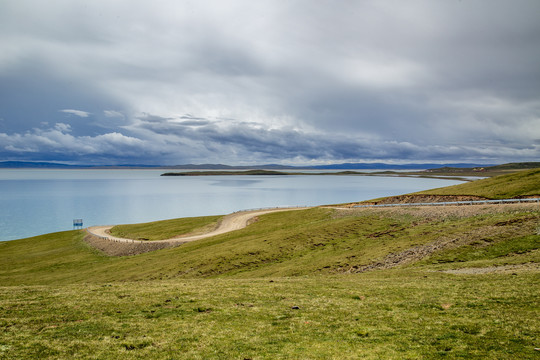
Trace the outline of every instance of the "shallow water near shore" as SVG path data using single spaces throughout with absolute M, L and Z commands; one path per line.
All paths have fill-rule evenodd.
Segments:
M 247 209 L 287 206 L 311 206 L 359 201 L 385 196 L 396 195 L 457 184 L 462 181 L 419 178 L 322 175 L 240 176 L 160 177 L 164 170 L 62 170 L 40 169 L 0 169 L 0 241 L 12 240 L 47 233 L 72 229 L 73 219 L 82 218 L 85 226 L 146 222 L 174 218 L 224 214 Z

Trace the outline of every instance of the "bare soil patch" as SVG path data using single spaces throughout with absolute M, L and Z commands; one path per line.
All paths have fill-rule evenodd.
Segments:
M 363 204 L 371 204 L 375 205 L 382 204 L 394 204 L 417 203 L 430 203 L 445 202 L 468 201 L 487 200 L 487 198 L 476 196 L 452 195 L 431 195 L 412 194 L 406 195 L 393 196 L 378 200 L 375 201 L 362 203 Z
M 86 243 L 107 255 L 112 256 L 126 256 L 135 255 L 157 250 L 174 247 L 183 244 L 183 242 L 138 242 L 134 243 L 118 242 L 113 241 L 95 236 L 89 233 L 83 238 Z

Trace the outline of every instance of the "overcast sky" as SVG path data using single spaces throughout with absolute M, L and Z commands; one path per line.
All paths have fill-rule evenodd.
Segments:
M 201 163 L 248 164 L 278 163 L 299 165 L 350 162 L 458 162 L 499 163 L 514 161 L 540 161 L 540 0 L 424 0 L 304 1 L 154 0 L 150 1 L 54 0 L 4 0 L 0 2 L 0 160 L 31 160 L 102 164 L 168 164 Z

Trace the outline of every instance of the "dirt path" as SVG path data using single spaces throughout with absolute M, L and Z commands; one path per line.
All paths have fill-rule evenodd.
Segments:
M 276 212 L 289 211 L 307 209 L 305 208 L 277 208 L 275 209 L 270 209 L 238 212 L 230 214 L 224 217 L 218 227 L 213 231 L 203 234 L 192 236 L 184 236 L 180 235 L 173 238 L 163 240 L 147 241 L 131 239 L 116 237 L 110 234 L 110 230 L 114 225 L 104 226 L 96 226 L 87 228 L 88 233 L 99 238 L 115 242 L 126 243 L 183 243 L 206 238 L 226 233 L 244 228 L 256 217 L 264 214 Z

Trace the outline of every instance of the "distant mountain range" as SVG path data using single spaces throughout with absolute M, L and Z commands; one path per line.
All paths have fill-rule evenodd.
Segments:
M 42 162 L 31 162 L 11 161 L 4 161 L 0 163 L 0 168 L 77 168 L 78 166 L 71 165 L 58 163 Z
M 116 165 L 112 166 L 80 165 L 74 165 L 61 163 L 51 162 L 37 162 L 15 161 L 0 161 L 0 168 L 26 168 L 61 169 L 76 169 L 99 168 L 160 168 L 160 166 L 136 165 Z
M 399 164 L 400 165 L 381 163 L 344 163 L 340 164 L 324 165 L 309 167 L 315 169 L 367 169 L 390 170 L 409 170 L 434 169 L 444 167 L 465 168 L 486 167 L 493 166 L 490 164 L 457 163 L 434 164 L 436 163 L 425 163 L 421 164 L 417 163 Z
M 362 169 L 366 170 L 370 169 L 385 170 L 408 170 L 435 169 L 443 167 L 464 168 L 486 167 L 493 166 L 492 164 L 454 163 L 437 164 L 433 163 L 412 163 L 404 164 L 368 163 L 346 163 L 325 165 L 309 166 L 290 166 L 275 164 L 271 164 L 244 166 L 235 166 L 219 164 L 190 164 L 170 166 L 152 165 L 139 165 L 135 164 L 127 165 L 95 166 L 97 165 L 74 165 L 50 162 L 4 161 L 0 163 L 0 168 L 31 168 L 54 169 L 81 169 L 85 168 L 100 169 L 127 169 L 131 168 L 136 169 L 163 169 L 192 170 L 202 169 L 209 170 L 253 169 L 334 169 L 357 170 Z

